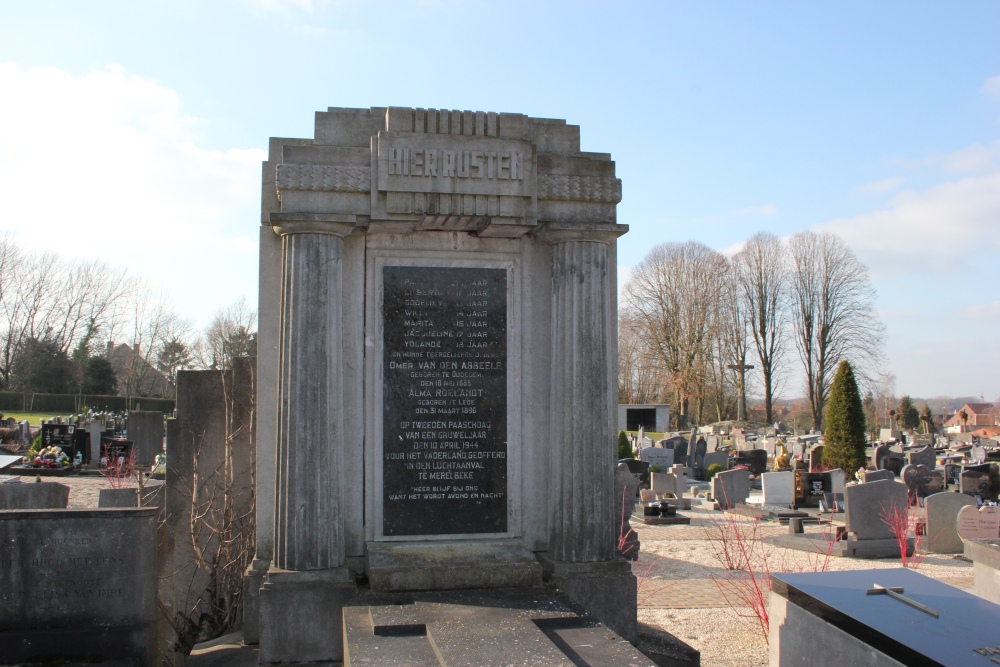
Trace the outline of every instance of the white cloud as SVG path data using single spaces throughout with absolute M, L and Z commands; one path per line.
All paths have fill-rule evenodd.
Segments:
M 6 207 L 0 225 L 13 231 L 21 245 L 129 265 L 137 274 L 171 287 L 175 297 L 191 307 L 216 308 L 240 294 L 253 295 L 256 288 L 256 244 L 233 241 L 256 236 L 260 162 L 267 156 L 264 150 L 208 150 L 195 144 L 192 131 L 201 121 L 184 113 L 178 93 L 156 82 L 133 75 L 116 66 L 78 76 L 50 67 L 24 69 L 13 63 L 0 63 L 0 86 L 6 100 L 0 107 L 0 188 Z M 206 284 L 212 284 L 210 295 L 223 301 L 206 303 Z M 183 313 L 204 320 L 203 312 Z
M 951 273 L 963 271 L 970 263 L 993 262 L 992 255 L 985 254 L 1000 251 L 1000 166 L 988 172 L 941 183 L 920 191 L 907 190 L 896 195 L 884 209 L 817 225 L 817 229 L 836 232 L 842 236 L 876 275 Z M 965 153 L 959 151 L 944 159 Z
M 859 188 L 861 192 L 873 194 L 882 194 L 896 190 L 906 183 L 906 179 L 900 176 L 896 176 L 868 183 Z
M 1000 100 L 1000 74 L 986 79 L 981 89 L 983 94 L 993 99 Z
M 903 161 L 905 165 L 911 167 L 927 167 L 940 170 L 946 173 L 965 173 L 970 174 L 987 172 L 1000 168 L 1000 139 L 989 144 L 976 144 L 942 156 L 935 156 L 914 161 Z

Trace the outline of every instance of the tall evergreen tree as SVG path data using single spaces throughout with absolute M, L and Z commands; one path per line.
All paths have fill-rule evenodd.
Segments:
M 902 429 L 916 429 L 920 424 L 920 416 L 909 395 L 904 395 L 900 400 L 898 411 L 900 425 Z
M 862 403 L 853 370 L 849 362 L 845 360 L 841 362 L 831 387 L 830 396 L 826 407 L 825 424 L 825 444 L 822 458 L 824 466 L 831 468 L 840 468 L 849 476 L 865 464 L 866 456 L 865 417 Z

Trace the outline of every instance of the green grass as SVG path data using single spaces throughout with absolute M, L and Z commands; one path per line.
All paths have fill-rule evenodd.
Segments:
M 27 420 L 31 426 L 40 426 L 43 420 L 49 420 L 59 416 L 65 417 L 68 415 L 59 415 L 48 413 L 32 413 L 10 412 L 3 412 L 4 418 L 12 418 L 19 422 Z

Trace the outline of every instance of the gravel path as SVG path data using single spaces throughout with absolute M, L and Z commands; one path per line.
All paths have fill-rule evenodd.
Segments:
M 692 518 L 691 525 L 647 526 L 633 516 L 632 525 L 641 542 L 640 559 L 632 568 L 639 580 L 639 620 L 657 625 L 700 651 L 703 666 L 742 667 L 768 664 L 768 648 L 761 622 L 749 607 L 741 604 L 740 593 L 747 594 L 755 583 L 767 592 L 768 572 L 795 572 L 897 568 L 901 566 L 899 559 L 860 560 L 816 554 L 753 543 L 758 548 L 757 571 L 752 579 L 737 577 L 722 565 L 722 534 L 733 535 L 738 531 L 749 538 L 785 533 L 789 530 L 775 521 L 756 522 L 734 514 L 695 507 L 679 513 Z M 917 568 L 918 572 L 960 588 L 972 589 L 972 563 L 952 556 L 927 554 Z M 833 527 L 807 526 L 807 533 L 833 532 Z

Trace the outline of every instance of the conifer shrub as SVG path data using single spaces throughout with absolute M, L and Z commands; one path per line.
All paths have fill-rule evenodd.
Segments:
M 830 469 L 839 468 L 849 475 L 865 464 L 866 458 L 865 414 L 853 370 L 849 362 L 845 360 L 840 363 L 830 391 L 830 396 L 826 407 L 824 445 L 822 460 L 823 465 Z

